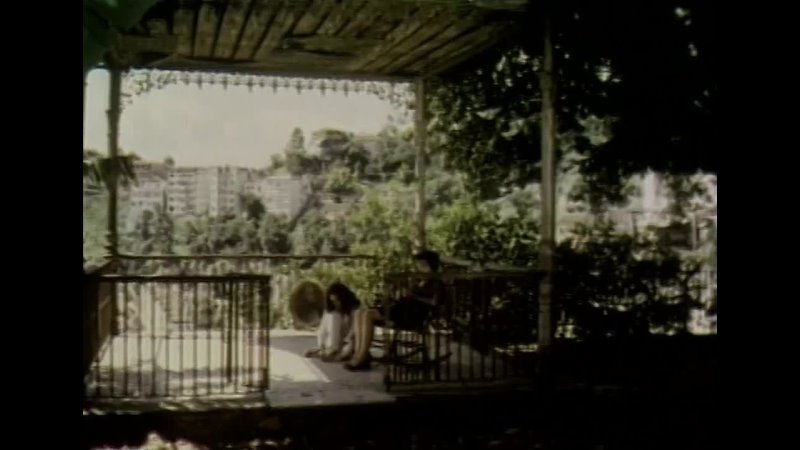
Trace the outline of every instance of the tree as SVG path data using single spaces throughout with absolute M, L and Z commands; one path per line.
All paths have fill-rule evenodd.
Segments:
M 292 244 L 289 231 L 289 224 L 287 218 L 283 215 L 278 215 L 267 212 L 259 228 L 258 233 L 262 247 L 270 254 L 289 254 L 292 250 Z
M 319 153 L 322 160 L 327 166 L 340 160 L 344 159 L 348 151 L 352 144 L 352 134 L 341 130 L 325 128 L 312 132 L 312 140 L 319 148 Z
M 335 254 L 348 254 L 350 250 L 351 246 L 355 239 L 348 227 L 345 219 L 341 218 L 337 218 L 333 223 L 328 237 L 329 239 L 329 247 L 331 252 Z
M 373 255 L 381 255 L 383 267 L 374 267 L 386 273 L 410 268 L 410 259 L 415 247 L 414 225 L 415 221 L 413 198 L 411 190 L 399 183 L 393 181 L 382 187 L 366 193 L 363 199 L 348 216 L 345 223 L 353 239 L 350 249 L 351 253 Z
M 338 166 L 329 171 L 326 177 L 325 190 L 338 196 L 341 195 L 349 195 L 355 193 L 358 186 L 357 179 L 348 167 Z
M 284 155 L 278 154 L 273 154 L 271 157 L 269 166 L 268 167 L 268 172 L 271 174 L 275 173 L 286 166 L 286 160 Z
M 402 167 L 414 167 L 416 155 L 416 151 L 413 141 L 413 127 L 409 124 L 390 117 L 389 123 L 382 128 L 378 135 L 379 143 L 375 151 L 371 154 L 365 171 L 373 181 L 384 181 L 395 173 Z
M 306 149 L 305 148 L 305 140 L 303 132 L 299 127 L 295 127 L 290 136 L 289 140 L 286 145 L 284 149 L 284 153 L 288 155 L 292 153 L 304 153 Z M 274 162 L 274 155 L 271 160 Z
M 125 246 L 134 253 L 139 254 L 173 254 L 175 242 L 174 224 L 172 218 L 166 210 L 163 204 L 157 207 L 155 211 L 145 209 L 137 220 L 134 230 L 126 239 Z
M 98 196 L 84 197 L 83 212 L 83 250 L 85 265 L 90 266 L 99 266 L 106 261 L 109 255 L 107 250 L 108 242 L 107 234 L 108 230 L 107 218 L 108 216 L 108 200 L 107 193 L 101 192 Z
M 246 218 L 256 223 L 259 223 L 266 212 L 266 208 L 264 205 L 262 200 L 253 194 L 246 193 L 240 195 L 239 200 L 241 209 L 245 212 Z
M 499 207 L 495 204 L 478 202 L 475 198 L 464 198 L 442 209 L 432 222 L 430 228 L 430 245 L 445 254 L 482 263 L 502 263 L 517 266 L 529 266 L 535 263 L 537 254 L 538 226 L 528 211 L 518 211 L 514 214 L 505 217 L 501 217 Z
M 626 178 L 649 168 L 661 172 L 685 174 L 700 170 L 716 172 L 713 113 L 716 96 L 716 83 L 711 65 L 714 57 L 714 12 L 712 3 L 695 0 L 680 3 L 666 0 L 644 3 L 568 0 L 556 3 L 554 15 L 560 149 L 561 157 L 569 156 L 591 190 L 606 200 L 623 201 Z M 485 198 L 496 196 L 503 187 L 523 186 L 538 180 L 540 151 L 538 74 L 542 44 L 540 28 L 540 11 L 533 9 L 528 20 L 520 21 L 520 31 L 505 43 L 441 78 L 442 82 L 435 86 L 430 101 L 432 148 L 445 154 L 448 166 L 469 175 L 469 186 Z
M 108 188 L 111 183 L 112 170 L 116 170 L 119 183 L 123 185 L 135 180 L 134 162 L 140 158 L 134 153 L 118 156 L 116 160 L 102 155 L 98 151 L 90 149 L 84 149 L 83 154 L 83 178 L 89 183 L 98 186 L 102 185 Z
M 190 254 L 195 255 L 209 254 L 213 252 L 213 246 L 211 237 L 212 227 L 210 220 L 207 216 L 202 216 L 186 222 L 180 233 L 181 237 L 179 241 L 183 242 L 189 249 Z
M 158 0 L 83 0 L 83 67 L 84 75 L 101 61 L 110 47 L 116 33 L 133 27 Z

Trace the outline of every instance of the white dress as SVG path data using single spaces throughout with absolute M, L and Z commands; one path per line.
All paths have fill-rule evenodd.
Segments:
M 323 354 L 330 354 L 338 352 L 345 354 L 352 352 L 352 334 L 353 332 L 351 315 L 346 315 L 336 311 L 330 312 L 324 310 L 321 322 L 317 331 L 317 345 Z

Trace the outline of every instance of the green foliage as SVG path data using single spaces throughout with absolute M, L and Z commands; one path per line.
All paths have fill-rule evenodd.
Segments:
M 321 169 L 321 164 L 319 158 L 313 155 L 309 155 L 303 150 L 298 151 L 288 152 L 285 155 L 285 165 L 288 173 L 294 176 L 298 176 L 318 174 Z
M 116 33 L 128 29 L 136 24 L 157 0 L 83 0 L 83 70 L 85 74 L 100 62 L 109 48 Z
M 319 161 L 326 171 L 330 171 L 335 167 L 343 167 L 347 169 L 358 178 L 364 177 L 371 158 L 370 152 L 366 149 L 362 143 L 356 141 L 352 133 L 334 129 L 322 129 L 314 132 L 312 138 L 319 150 Z
M 83 176 L 84 180 L 93 185 L 102 185 L 108 188 L 111 182 L 112 173 L 115 169 L 120 184 L 124 185 L 135 180 L 134 161 L 138 159 L 138 156 L 134 154 L 122 155 L 118 156 L 115 160 L 109 157 L 105 157 L 95 150 L 88 149 L 84 149 L 83 154 Z
M 286 166 L 286 160 L 284 155 L 278 154 L 273 154 L 271 157 L 269 167 L 268 165 L 268 170 L 270 173 L 274 173 L 280 170 Z
M 271 254 L 287 254 L 291 253 L 293 247 L 289 232 L 289 224 L 287 218 L 283 215 L 277 215 L 268 213 L 262 222 L 258 232 L 262 248 Z
M 328 238 L 328 232 L 330 225 L 330 221 L 323 216 L 316 210 L 312 210 L 301 219 L 298 226 L 299 232 L 298 239 L 300 243 L 297 248 L 299 254 L 317 254 L 321 253 Z
M 107 223 L 108 211 L 108 197 L 104 191 L 101 195 L 85 197 L 83 207 L 83 255 L 85 267 L 99 267 L 107 261 L 108 257 L 108 227 Z
M 365 170 L 366 176 L 373 181 L 384 181 L 403 168 L 410 168 L 414 167 L 416 152 L 413 142 L 413 127 L 403 121 L 390 117 L 389 123 L 378 133 L 379 142 L 372 154 Z
M 661 245 L 654 236 L 635 237 L 615 231 L 611 222 L 598 221 L 592 226 L 578 226 L 570 239 L 561 243 L 558 249 L 556 279 L 558 298 L 568 320 L 570 333 L 575 337 L 586 339 L 659 333 L 673 333 L 685 331 L 689 308 L 697 306 L 699 291 L 693 278 L 699 269 L 699 262 L 682 256 L 669 248 Z
M 530 266 L 535 264 L 536 260 L 538 240 L 538 227 L 530 214 L 519 213 L 501 218 L 499 207 L 493 204 L 482 204 L 473 199 L 462 199 L 448 207 L 442 208 L 431 224 L 429 237 L 432 247 L 447 255 L 483 263 L 499 263 L 517 266 Z
M 306 150 L 304 136 L 301 129 L 295 128 L 284 150 L 284 159 L 282 160 L 274 155 L 272 158 L 272 165 L 270 168 L 273 173 L 285 165 L 286 170 L 293 176 L 298 176 L 314 174 L 318 174 L 321 169 L 321 161 L 317 156 L 309 155 Z
M 259 223 L 266 213 L 266 208 L 264 205 L 262 200 L 253 194 L 242 194 L 239 199 L 241 208 L 245 213 L 246 218 L 256 223 Z
M 303 132 L 299 127 L 295 127 L 292 132 L 289 140 L 286 145 L 284 149 L 284 153 L 288 154 L 290 153 L 305 152 L 305 138 Z M 273 155 L 273 161 L 275 159 Z
M 385 273 L 405 270 L 411 268 L 411 257 L 415 247 L 415 219 L 411 190 L 396 183 L 389 183 L 382 191 L 376 190 L 365 194 L 364 199 L 347 218 L 346 227 L 354 238 L 350 253 L 379 256 L 382 260 L 372 268 L 377 272 Z
M 330 170 L 326 176 L 325 180 L 325 190 L 336 195 L 350 195 L 356 193 L 358 190 L 357 178 L 349 168 L 341 166 L 337 166 Z
M 179 241 L 187 246 L 190 254 L 195 255 L 209 254 L 213 253 L 214 247 L 212 232 L 212 224 L 209 218 L 205 216 L 186 221 L 180 229 L 179 234 Z
M 159 206 L 156 211 L 146 210 L 142 212 L 135 225 L 134 231 L 127 236 L 123 236 L 120 243 L 125 252 L 136 254 L 174 254 L 175 241 L 175 226 L 172 218 L 166 211 L 165 206 Z
M 716 172 L 713 113 L 717 87 L 711 63 L 714 57 L 714 13 L 712 4 L 695 0 L 678 3 L 666 0 L 635 4 L 606 0 L 597 2 L 559 1 L 554 12 L 556 76 L 558 97 L 557 110 L 561 157 L 569 157 L 591 188 L 577 192 L 614 202 L 624 198 L 624 180 L 649 168 L 666 173 L 685 174 L 701 170 Z M 529 18 L 519 23 L 519 32 L 506 42 L 450 74 L 445 74 L 434 88 L 429 102 L 431 145 L 447 156 L 447 165 L 468 175 L 469 188 L 484 198 L 496 197 L 503 188 L 525 185 L 539 178 L 540 138 L 539 134 L 540 94 L 538 72 L 541 67 L 541 10 L 532 7 Z

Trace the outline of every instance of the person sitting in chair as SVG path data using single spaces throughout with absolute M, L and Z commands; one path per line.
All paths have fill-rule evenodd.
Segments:
M 360 302 L 355 294 L 345 285 L 341 283 L 333 283 L 328 288 L 325 299 L 325 309 L 317 333 L 317 347 L 306 352 L 305 357 L 312 357 L 317 356 L 326 361 L 332 361 L 337 359 L 345 360 L 351 356 L 353 352 L 352 326 L 354 313 L 360 306 Z
M 394 327 L 402 329 L 411 329 L 420 327 L 431 312 L 435 304 L 436 290 L 436 279 L 425 277 L 408 292 L 403 292 L 398 300 L 391 305 L 388 312 L 388 319 Z M 374 334 L 375 322 L 383 319 L 381 312 L 377 309 L 360 309 L 353 315 L 353 325 L 355 352 L 349 362 L 345 364 L 345 368 L 352 371 L 365 370 L 370 369 L 370 355 L 369 351 Z M 418 271 L 427 274 L 434 274 L 439 272 L 440 259 L 438 253 L 431 251 L 421 251 L 414 256 Z

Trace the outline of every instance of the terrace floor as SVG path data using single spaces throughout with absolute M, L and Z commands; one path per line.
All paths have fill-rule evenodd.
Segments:
M 397 398 L 396 392 L 388 392 L 383 383 L 386 367 L 375 362 L 369 371 L 351 372 L 344 369 L 343 364 L 304 357 L 305 351 L 315 346 L 316 338 L 311 331 L 272 330 L 269 349 L 255 344 L 260 340 L 247 331 L 227 336 L 214 332 L 180 333 L 140 333 L 115 336 L 102 352 L 91 373 L 87 391 L 89 413 L 162 411 L 171 410 L 199 411 L 221 409 L 282 408 L 393 403 Z M 447 379 L 458 379 L 460 374 L 483 374 L 489 380 L 494 365 L 488 356 L 483 356 L 461 344 L 451 342 L 446 344 L 453 355 L 441 368 Z M 260 382 L 263 371 L 259 368 L 267 357 L 269 361 L 269 388 L 263 389 Z M 373 350 L 373 355 L 379 356 L 380 350 Z
M 274 330 L 270 333 L 270 346 L 268 350 L 260 349 L 245 332 L 235 340 L 235 345 L 227 346 L 225 338 L 219 334 L 201 332 L 194 336 L 177 339 L 172 336 L 151 334 L 146 336 L 134 334 L 115 336 L 104 350 L 93 368 L 87 394 L 91 398 L 105 398 L 101 400 L 89 400 L 90 410 L 101 411 L 113 407 L 115 411 L 188 410 L 192 411 L 221 408 L 293 407 L 392 402 L 395 397 L 387 393 L 382 383 L 384 367 L 375 363 L 370 371 L 348 372 L 342 364 L 303 357 L 305 351 L 314 346 L 317 339 L 312 331 Z M 269 358 L 269 389 L 259 388 L 261 358 Z

